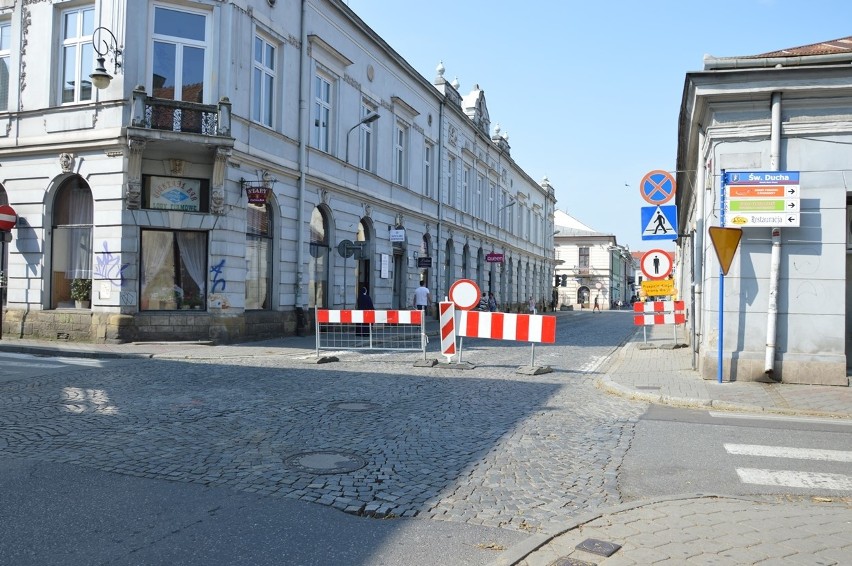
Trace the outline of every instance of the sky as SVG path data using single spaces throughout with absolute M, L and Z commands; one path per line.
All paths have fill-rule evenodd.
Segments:
M 536 182 L 547 177 L 556 191 L 557 207 L 599 232 L 615 235 L 618 243 L 638 252 L 656 248 L 673 250 L 672 242 L 642 240 L 641 207 L 649 206 L 638 193 L 641 180 L 651 170 L 676 170 L 678 120 L 686 73 L 703 69 L 703 56 L 726 57 L 753 55 L 852 36 L 852 0 L 644 0 L 522 0 L 432 0 L 423 3 L 404 0 L 347 0 L 349 7 L 426 79 L 433 81 L 439 61 L 444 63 L 446 80 L 459 79 L 461 95 L 467 95 L 477 83 L 484 91 L 492 125 L 508 134 L 512 158 Z

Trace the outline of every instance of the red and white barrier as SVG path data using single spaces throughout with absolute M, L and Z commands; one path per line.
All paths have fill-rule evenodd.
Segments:
M 319 309 L 316 313 L 318 323 L 344 324 L 353 323 L 386 324 L 406 324 L 421 325 L 423 318 L 423 311 L 417 310 L 329 310 Z
M 655 301 L 653 302 L 640 302 L 634 303 L 634 312 L 639 314 L 634 314 L 634 324 L 643 326 L 647 325 L 666 324 L 681 324 L 685 323 L 685 301 Z
M 461 311 L 459 319 L 458 332 L 459 337 L 470 337 L 545 343 L 555 343 L 556 321 L 555 316 L 473 311 Z
M 450 302 L 440 302 L 439 307 L 440 319 L 439 317 L 441 342 L 441 353 L 448 358 L 456 354 L 455 309 L 454 303 Z

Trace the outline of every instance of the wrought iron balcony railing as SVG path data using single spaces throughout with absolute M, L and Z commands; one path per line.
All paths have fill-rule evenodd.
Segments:
M 231 103 L 226 97 L 221 99 L 218 103 L 212 105 L 149 97 L 143 87 L 138 87 L 133 92 L 132 120 L 131 125 L 135 127 L 175 132 L 190 133 L 212 136 L 222 136 L 229 137 L 231 132 Z

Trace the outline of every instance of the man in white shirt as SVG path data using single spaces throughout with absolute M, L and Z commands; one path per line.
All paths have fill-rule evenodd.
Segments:
M 414 304 L 416 309 L 421 310 L 426 310 L 427 307 L 431 306 L 431 294 L 429 290 L 422 280 L 419 287 L 415 289 L 414 296 Z

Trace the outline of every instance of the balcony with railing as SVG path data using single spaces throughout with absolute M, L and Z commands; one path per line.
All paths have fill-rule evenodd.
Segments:
M 223 98 L 216 104 L 203 104 L 148 96 L 144 88 L 138 87 L 133 91 L 132 102 L 132 114 L 131 127 L 177 133 L 196 134 L 206 136 L 231 137 L 231 104 L 227 97 Z

